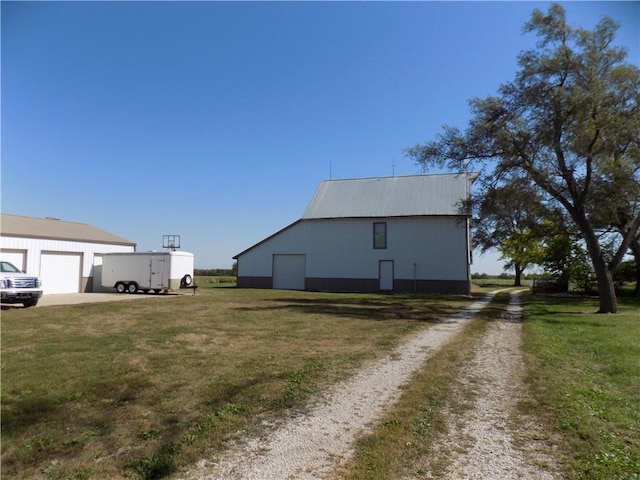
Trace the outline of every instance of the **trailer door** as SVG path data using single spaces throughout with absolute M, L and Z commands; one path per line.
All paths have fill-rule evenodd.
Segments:
M 150 288 L 167 288 L 165 277 L 165 258 L 161 257 L 152 257 L 151 259 L 150 272 Z

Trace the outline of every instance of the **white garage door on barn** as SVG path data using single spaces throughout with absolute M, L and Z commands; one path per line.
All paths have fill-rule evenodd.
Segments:
M 305 290 L 305 268 L 306 256 L 303 254 L 275 254 L 273 257 L 273 289 Z
M 76 293 L 80 292 L 80 284 L 82 272 L 81 268 L 82 264 L 82 255 L 78 253 L 48 252 L 42 252 L 41 257 L 41 264 L 40 277 L 42 281 L 44 294 L 69 293 Z

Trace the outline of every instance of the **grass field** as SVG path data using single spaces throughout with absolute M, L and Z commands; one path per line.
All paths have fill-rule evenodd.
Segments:
M 567 479 L 637 480 L 640 476 L 640 301 L 636 299 L 619 299 L 620 313 L 615 315 L 597 315 L 598 304 L 597 299 L 537 297 L 529 296 L 526 303 L 525 347 L 530 356 L 531 367 L 529 380 L 536 399 L 535 403 L 523 406 L 536 414 L 562 437 L 560 459 L 564 465 Z
M 510 288 L 514 286 L 514 279 L 492 278 L 487 279 L 473 279 L 472 284 L 473 291 L 478 292 L 488 292 L 493 291 L 499 289 Z M 528 280 L 523 280 L 523 287 L 517 287 L 520 288 L 528 288 L 530 283 Z
M 200 288 L 230 287 L 235 286 L 237 281 L 236 277 L 228 276 L 195 276 L 195 284 Z
M 303 405 L 309 396 L 343 378 L 367 360 L 388 352 L 404 337 L 470 302 L 460 298 L 391 295 L 349 295 L 225 288 L 222 282 L 207 282 L 193 295 L 170 298 L 146 297 L 136 301 L 2 311 L 2 477 L 19 479 L 162 478 L 202 457 L 210 457 L 241 431 L 252 432 L 265 421 Z M 536 297 L 526 294 L 524 337 L 533 401 L 522 404 L 523 409 L 538 416 L 548 435 L 558 440 L 557 456 L 566 479 L 638 479 L 640 464 L 640 302 L 620 298 L 620 315 L 595 315 L 596 299 Z M 474 321 L 466 325 L 461 335 L 440 351 L 405 390 L 405 395 L 373 435 L 359 441 L 359 454 L 349 466 L 345 479 L 394 479 L 401 468 L 421 477 L 415 465 L 429 453 L 431 435 L 443 427 L 438 408 L 450 398 L 449 382 L 469 358 L 470 346 L 507 301 L 502 294 Z
M 196 295 L 163 298 L 151 296 L 132 301 L 2 311 L 2 477 L 22 479 L 161 478 L 219 449 L 239 431 L 252 431 L 268 419 L 302 405 L 310 395 L 345 377 L 363 362 L 389 351 L 405 336 L 470 302 L 466 299 L 392 295 L 348 295 L 226 288 L 199 288 Z

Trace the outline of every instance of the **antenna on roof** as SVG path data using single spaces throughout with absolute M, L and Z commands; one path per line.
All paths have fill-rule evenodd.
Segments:
M 330 180 L 332 180 L 332 164 L 330 161 Z
M 396 164 L 395 162 L 395 158 L 393 158 L 392 165 L 392 176 L 395 176 L 395 168 Z

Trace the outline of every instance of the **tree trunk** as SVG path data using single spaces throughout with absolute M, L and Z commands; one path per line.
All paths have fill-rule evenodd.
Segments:
M 597 313 L 618 313 L 618 305 L 614 285 L 612 272 L 609 267 L 602 252 L 595 230 L 587 218 L 583 209 L 579 209 L 571 208 L 571 204 L 567 202 L 565 206 L 582 232 L 595 273 L 597 282 L 599 298 L 599 309 Z
M 596 276 L 598 280 L 598 287 L 600 308 L 597 313 L 617 313 L 618 311 L 617 298 L 615 292 L 614 285 L 611 272 L 605 264 L 604 272 L 598 273 L 598 269 L 596 267 Z M 600 278 L 602 274 L 604 278 Z
M 597 281 L 599 297 L 599 309 L 597 313 L 618 313 L 618 308 L 617 299 L 614 286 L 612 273 L 610 270 L 599 246 L 597 238 L 593 231 L 584 232 L 585 239 L 590 255 L 595 272 Z
M 515 275 L 514 287 L 519 287 L 522 285 L 521 282 L 522 273 L 524 269 L 520 267 L 519 263 L 514 263 Z
M 635 262 L 636 282 L 633 296 L 640 298 L 640 238 L 636 238 L 631 242 L 630 248 L 633 254 Z

